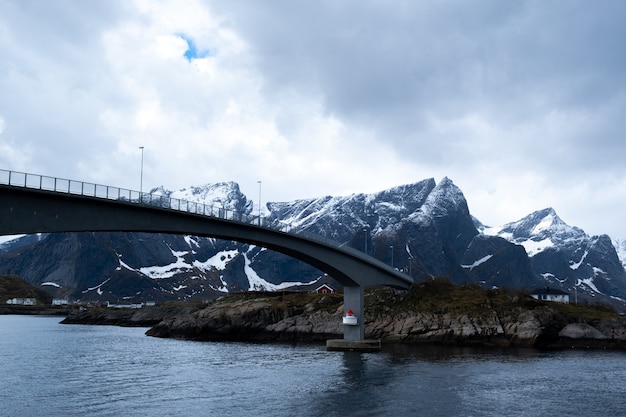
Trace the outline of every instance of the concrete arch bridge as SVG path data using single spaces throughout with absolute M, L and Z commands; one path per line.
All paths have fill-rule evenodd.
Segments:
M 260 217 L 219 209 L 202 204 L 108 186 L 4 170 L 0 170 L 0 235 L 65 232 L 112 231 L 185 234 L 229 240 L 261 246 L 301 260 L 330 275 L 344 287 L 344 308 L 352 310 L 356 319 L 344 320 L 344 341 L 364 341 L 364 287 L 381 285 L 407 289 L 414 283 L 411 278 L 388 265 L 353 248 L 345 247 L 327 240 L 272 229 L 264 226 Z

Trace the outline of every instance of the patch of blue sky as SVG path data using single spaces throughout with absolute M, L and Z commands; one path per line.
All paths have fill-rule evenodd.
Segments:
M 190 63 L 194 59 L 200 59 L 204 58 L 213 54 L 211 50 L 207 49 L 198 49 L 196 45 L 194 40 L 183 34 L 178 34 L 178 36 L 186 42 L 188 46 L 188 48 L 183 55 Z

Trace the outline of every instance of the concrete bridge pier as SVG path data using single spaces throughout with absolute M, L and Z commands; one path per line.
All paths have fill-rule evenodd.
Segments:
M 344 340 L 348 340 L 355 341 L 364 339 L 364 290 L 363 286 L 344 286 L 344 317 L 348 311 L 352 311 L 356 319 L 356 324 L 344 324 Z
M 327 340 L 326 345 L 328 351 L 334 351 L 378 352 L 381 348 L 380 340 L 369 340 L 365 339 L 364 304 L 364 286 L 344 286 L 344 316 L 343 320 L 344 332 L 344 338 Z M 349 311 L 353 315 L 348 315 Z

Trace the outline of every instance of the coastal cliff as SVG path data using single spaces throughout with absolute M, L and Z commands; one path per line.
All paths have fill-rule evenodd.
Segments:
M 548 348 L 626 348 L 626 319 L 605 306 L 597 305 L 567 305 L 537 301 L 525 293 L 500 290 L 485 291 L 475 286 L 455 286 L 443 281 L 417 285 L 409 292 L 378 289 L 366 293 L 365 337 L 369 339 L 379 339 L 386 343 L 421 343 L 496 346 L 522 346 Z M 245 294 L 225 298 L 188 314 L 172 315 L 163 319 L 145 334 L 151 336 L 210 341 L 224 340 L 313 342 L 343 337 L 342 316 L 344 312 L 341 294 L 323 295 L 304 293 L 266 293 L 262 294 Z

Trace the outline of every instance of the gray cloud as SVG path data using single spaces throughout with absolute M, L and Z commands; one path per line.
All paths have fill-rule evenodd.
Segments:
M 602 2 L 591 8 L 587 2 L 457 2 L 359 2 L 358 6 L 347 2 L 318 2 L 314 3 L 278 2 L 271 8 L 257 2 L 246 2 L 234 10 L 228 5 L 235 28 L 252 44 L 257 62 L 263 73 L 269 94 L 288 88 L 308 89 L 322 94 L 327 111 L 355 124 L 370 126 L 400 145 L 446 139 L 429 130 L 429 118 L 433 115 L 443 121 L 453 121 L 476 113 L 506 132 L 531 124 L 541 125 L 552 112 L 567 112 L 570 117 L 595 117 L 609 101 L 623 110 L 624 54 L 623 49 L 625 6 L 619 2 Z M 594 140 L 612 143 L 611 134 L 605 134 Z M 527 138 L 528 143 L 543 142 L 543 138 Z
M 463 189 L 475 215 L 490 224 L 515 220 L 531 211 L 552 205 L 564 219 L 593 233 L 626 234 L 616 207 L 626 200 L 625 146 L 626 82 L 626 3 L 617 0 L 587 1 L 385 1 L 248 1 L 126 2 L 6 1 L 0 3 L 0 143 L 0 166 L 119 184 L 134 184 L 139 145 L 146 145 L 146 181 L 171 188 L 214 180 L 236 180 L 255 195 L 257 180 L 262 179 L 267 199 L 289 199 L 350 192 L 368 192 L 429 177 L 449 177 Z M 180 35 L 193 40 L 198 51 L 212 52 L 195 60 L 183 56 L 189 47 Z

